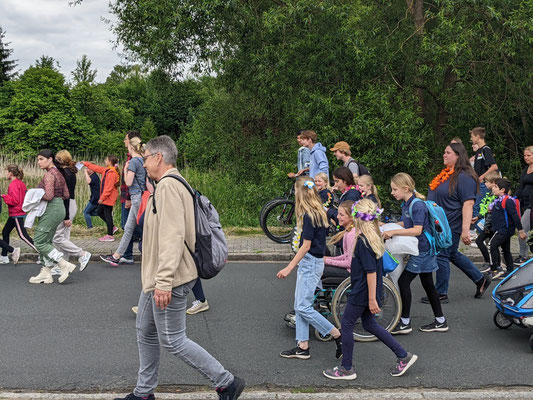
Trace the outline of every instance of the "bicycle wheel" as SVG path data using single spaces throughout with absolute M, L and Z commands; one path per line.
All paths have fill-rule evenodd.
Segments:
M 265 210 L 261 219 L 261 226 L 267 237 L 278 243 L 288 243 L 291 241 L 293 234 L 293 229 L 296 223 L 294 201 L 289 199 L 280 199 L 271 202 Z
M 260 211 L 259 222 L 262 229 L 263 229 L 263 225 L 262 227 L 263 221 L 263 217 L 264 213 L 269 206 L 274 202 L 284 199 L 284 197 L 277 197 L 273 199 L 264 204 Z
M 401 298 L 398 290 L 389 278 L 383 277 L 383 294 L 381 312 L 375 315 L 377 322 L 389 332 L 395 327 L 399 320 L 401 315 Z M 347 278 L 336 289 L 332 302 L 333 317 L 336 326 L 340 328 L 343 313 L 347 303 L 351 285 L 351 278 Z M 354 329 L 354 340 L 363 342 L 376 340 L 376 337 L 364 330 L 360 318 L 356 323 Z

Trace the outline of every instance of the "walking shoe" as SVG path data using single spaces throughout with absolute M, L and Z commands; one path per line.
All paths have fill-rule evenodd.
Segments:
M 207 301 L 202 302 L 198 300 L 194 300 L 191 307 L 185 312 L 189 315 L 193 315 L 201 312 L 209 310 L 209 305 Z
M 353 367 L 349 370 L 347 370 L 341 365 L 342 366 L 337 366 L 331 369 L 326 369 L 328 370 L 323 371 L 323 375 L 328 378 L 330 379 L 339 380 L 353 380 L 357 378 L 357 375 Z
M 53 278 L 51 274 L 51 268 L 47 267 L 42 267 L 39 274 L 37 276 L 29 278 L 29 283 L 35 284 L 42 283 L 48 284 L 53 283 Z
M 155 398 L 154 394 L 151 394 L 147 396 L 143 397 L 135 396 L 132 392 L 125 397 L 123 398 L 116 398 L 113 400 L 155 400 Z
M 419 327 L 419 330 L 423 332 L 445 332 L 449 330 L 446 319 L 443 323 L 440 323 L 435 319 L 432 323 Z
M 529 258 L 519 256 L 514 260 L 514 264 L 516 265 L 520 265 L 529 260 L 527 259 Z
M 51 268 L 51 275 L 54 276 L 58 276 L 62 273 L 61 272 L 60 268 L 57 265 Z
M 447 295 L 448 294 L 439 294 L 439 297 L 441 304 L 447 304 L 449 303 L 449 299 Z M 422 297 L 420 301 L 425 304 L 430 304 L 428 297 Z
M 115 226 L 114 225 L 112 232 L 113 236 L 119 229 L 119 228 Z
M 292 329 L 295 329 L 296 328 L 295 321 L 291 320 L 286 322 L 286 326 Z
M 18 262 L 20 257 L 21 249 L 18 247 L 16 247 L 12 253 L 11 257 L 12 259 L 13 264 L 16 265 Z
M 412 330 L 411 323 L 405 324 L 403 324 L 401 320 L 400 320 L 396 326 L 391 332 L 392 335 L 408 334 L 412 332 Z
M 288 358 L 309 359 L 310 355 L 309 348 L 304 350 L 297 346 L 295 348 L 281 352 L 280 355 L 281 357 Z
M 61 272 L 59 277 L 58 280 L 59 283 L 63 283 L 68 277 L 70 273 L 74 271 L 76 267 L 76 265 L 69 262 L 62 258 L 61 258 L 58 263 L 58 267 L 59 267 Z
M 503 271 L 503 273 L 497 277 L 492 279 L 498 280 L 502 280 L 506 278 L 507 278 L 507 276 L 511 273 L 509 272 Z
M 0 256 L 0 264 L 9 264 L 9 257 L 7 256 Z
M 101 260 L 110 264 L 111 266 L 116 267 L 119 265 L 119 259 L 114 258 L 112 254 L 110 255 L 104 256 L 100 256 Z
M 503 269 L 504 268 L 499 267 L 496 269 L 491 271 L 491 278 L 493 279 L 497 279 L 505 273 Z
M 134 264 L 134 259 L 130 259 L 123 257 L 121 257 L 119 261 L 119 264 L 123 264 L 130 265 Z
M 111 242 L 115 241 L 115 238 L 113 236 L 109 235 L 106 234 L 106 235 L 98 239 L 99 241 L 104 242 Z
M 80 264 L 79 270 L 80 272 L 84 270 L 88 264 L 88 261 L 89 263 L 91 257 L 91 253 L 85 251 L 83 255 L 78 258 L 78 260 Z
M 398 376 L 402 376 L 416 361 L 418 357 L 415 355 L 408 352 L 406 357 L 404 358 L 398 358 L 396 364 L 395 368 L 393 370 L 390 374 L 395 377 Z
M 295 317 L 295 310 L 293 310 L 291 311 L 284 316 L 284 320 L 288 322 L 289 321 Z
M 481 298 L 488 288 L 490 286 L 492 279 L 489 275 L 484 275 L 484 276 L 481 280 L 476 283 L 476 292 L 474 297 L 477 299 Z
M 242 379 L 235 376 L 233 381 L 230 385 L 225 388 L 216 388 L 216 391 L 219 397 L 219 400 L 234 400 L 238 398 L 241 394 L 245 386 L 245 381 Z
M 132 312 L 134 312 L 136 315 L 138 312 L 138 306 L 134 306 L 131 308 Z
M 480 272 L 485 273 L 489 271 L 490 271 L 490 263 L 486 262 L 484 262 L 482 266 L 479 268 Z

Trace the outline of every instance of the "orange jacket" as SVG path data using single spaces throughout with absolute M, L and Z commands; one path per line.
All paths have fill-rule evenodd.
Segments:
M 114 206 L 119 194 L 117 185 L 119 181 L 119 175 L 114 167 L 105 167 L 96 165 L 88 162 L 82 163 L 88 168 L 102 175 L 102 180 L 100 190 L 100 199 L 103 205 Z

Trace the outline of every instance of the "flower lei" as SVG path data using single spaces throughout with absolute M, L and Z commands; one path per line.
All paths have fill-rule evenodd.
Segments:
M 507 195 L 503 195 L 503 196 L 497 198 L 492 202 L 489 204 L 488 209 L 490 211 L 499 203 L 503 201 L 503 199 L 507 196 L 513 201 L 517 200 L 516 199 L 516 197 L 511 196 Z
M 354 189 L 360 191 L 361 191 L 359 186 L 357 185 L 351 185 L 347 187 L 346 187 L 343 192 L 344 193 L 349 192 L 347 191 L 352 190 Z
M 329 208 L 332 202 L 333 198 L 332 194 L 328 190 L 327 195 L 327 200 L 323 203 L 323 207 L 328 208 Z
M 434 177 L 429 186 L 431 190 L 434 190 L 440 185 L 449 179 L 454 172 L 454 168 L 449 166 L 444 169 L 435 177 Z
M 382 214 L 383 210 L 382 208 L 377 208 L 375 209 L 377 210 L 372 213 L 365 213 L 361 212 L 356 208 L 359 201 L 354 203 L 352 207 L 352 212 L 351 214 L 354 218 L 358 218 L 364 221 L 372 221 L 378 218 Z

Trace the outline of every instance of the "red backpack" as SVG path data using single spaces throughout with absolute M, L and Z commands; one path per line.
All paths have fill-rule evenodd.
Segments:
M 508 218 L 508 214 L 506 210 L 506 202 L 508 198 L 510 198 L 514 201 L 517 213 L 518 213 L 518 217 L 521 218 L 520 205 L 520 203 L 518 199 L 517 198 L 507 195 L 503 197 L 502 203 L 502 207 L 504 211 L 505 216 L 506 226 L 508 229 L 509 225 Z

